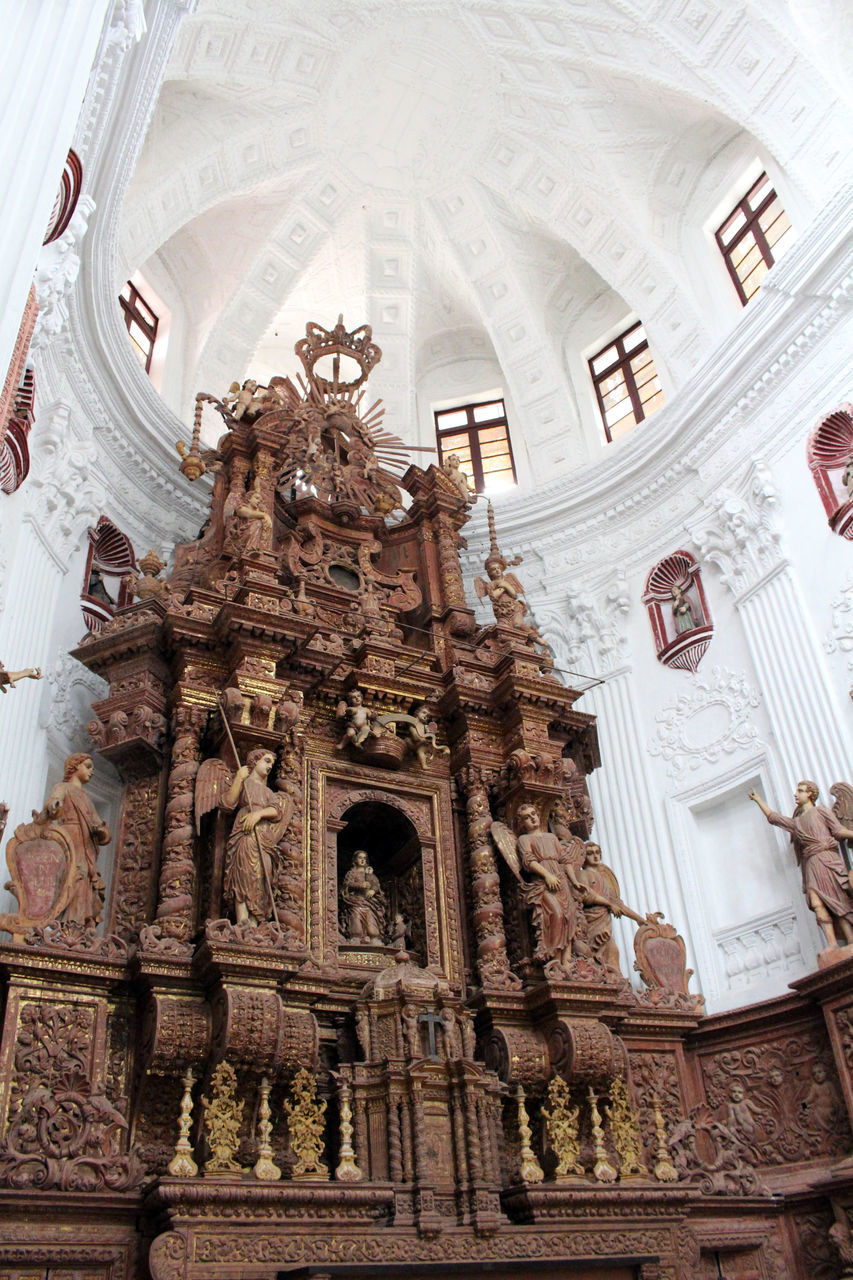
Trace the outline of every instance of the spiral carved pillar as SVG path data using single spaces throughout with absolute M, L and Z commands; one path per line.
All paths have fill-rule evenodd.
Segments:
M 189 940 L 193 929 L 194 857 L 193 795 L 195 781 L 199 766 L 199 741 L 207 713 L 205 708 L 180 704 L 173 710 L 172 727 L 174 741 L 168 778 L 162 862 L 159 883 L 156 923 L 160 936 L 183 943 Z

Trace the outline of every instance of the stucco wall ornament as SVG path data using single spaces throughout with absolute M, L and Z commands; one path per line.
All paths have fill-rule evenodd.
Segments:
M 40 725 L 68 752 L 86 750 L 90 742 L 86 727 L 92 717 L 92 703 L 105 697 L 109 689 L 108 683 L 67 654 L 60 654 L 56 661 L 45 669 L 46 696 L 42 700 Z
M 755 709 L 760 705 L 761 698 L 745 676 L 718 665 L 713 668 L 707 681 L 697 678 L 690 692 L 683 694 L 656 714 L 657 729 L 654 737 L 649 739 L 648 748 L 651 755 L 659 756 L 666 762 L 668 775 L 678 777 L 686 770 L 696 770 L 703 764 L 716 764 L 723 756 L 746 750 L 758 740 L 758 730 L 752 722 Z
M 79 197 L 76 208 L 63 235 L 42 248 L 35 276 L 35 283 L 39 312 L 31 344 L 31 351 L 43 349 L 66 329 L 69 317 L 68 298 L 76 282 L 81 263 L 81 247 L 96 203 L 89 195 Z
M 847 668 L 853 672 L 853 575 L 847 584 L 831 602 L 830 607 L 832 611 L 830 624 L 823 642 L 823 649 L 829 654 L 841 653 L 847 656 Z

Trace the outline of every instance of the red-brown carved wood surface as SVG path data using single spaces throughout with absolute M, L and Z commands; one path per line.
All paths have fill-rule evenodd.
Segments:
M 176 548 L 170 577 L 147 556 L 103 627 L 75 655 L 110 684 L 89 725 L 96 756 L 116 766 L 124 788 L 103 929 L 47 919 L 63 888 L 15 866 L 28 914 L 2 921 L 13 941 L 0 943 L 0 1216 L 0 1268 L 5 1276 L 175 1280 L 340 1276 L 500 1274 L 696 1280 L 719 1254 L 724 1275 L 805 1278 L 838 1272 L 853 1184 L 846 1165 L 853 1105 L 853 965 L 845 961 L 798 984 L 798 993 L 768 1006 L 704 1020 L 700 994 L 690 992 L 678 922 L 646 921 L 638 931 L 639 994 L 588 946 L 582 894 L 568 879 L 594 821 L 585 777 L 600 764 L 594 718 L 576 706 L 580 694 L 552 677 L 550 657 L 521 608 L 500 608 L 483 628 L 466 601 L 458 551 L 470 508 L 443 472 L 414 466 L 373 409 L 363 418 L 351 386 L 311 378 L 302 389 L 283 378 L 203 398 L 180 468 L 191 479 L 213 466 L 210 519 L 199 539 Z M 579 1173 L 571 1185 L 557 1181 L 544 1092 L 559 1073 L 577 1113 Z M 594 1168 L 619 1170 L 616 1081 L 623 1081 L 648 1173 L 605 1183 Z M 370 332 L 312 329 L 307 355 L 377 359 Z M 201 451 L 201 413 L 218 411 L 226 429 L 215 451 Z M 304 1067 L 316 1089 L 312 1112 L 293 1110 L 293 1078 Z M 320 1144 L 313 1181 L 295 1176 L 306 1141 Z M 125 566 L 127 547 L 114 539 L 101 548 L 106 566 Z M 526 838 L 555 866 L 553 900 Z M 503 573 L 518 557 L 500 551 L 493 521 L 489 559 Z M 215 1150 L 228 1152 L 225 1170 L 196 1174 Z

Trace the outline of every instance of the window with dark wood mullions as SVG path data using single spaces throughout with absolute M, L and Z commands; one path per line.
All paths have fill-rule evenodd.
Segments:
M 129 280 L 120 294 L 120 301 L 127 329 L 137 354 L 146 371 L 150 372 L 153 353 L 159 321 L 156 315 L 133 284 Z
M 458 456 L 461 469 L 469 478 L 478 493 L 500 489 L 517 483 L 504 401 L 499 399 L 462 407 L 434 412 L 440 463 L 453 454 Z
M 603 421 L 606 439 L 610 442 L 628 431 L 655 412 L 665 401 L 643 325 L 638 322 L 588 361 Z
M 790 244 L 791 223 L 767 175 L 763 173 L 747 194 L 738 204 L 715 234 L 717 241 L 742 304 L 746 305 L 758 290 L 765 275 Z

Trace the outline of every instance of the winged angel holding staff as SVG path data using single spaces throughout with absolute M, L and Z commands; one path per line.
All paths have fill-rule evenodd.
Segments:
M 226 845 L 224 888 L 224 900 L 233 910 L 237 925 L 255 925 L 272 917 L 278 922 L 271 882 L 273 861 L 293 816 L 294 798 L 284 793 L 275 793 L 266 784 L 275 762 L 275 753 L 260 747 L 250 752 L 245 765 L 241 765 L 229 730 L 229 737 L 238 768 L 234 776 L 221 759 L 213 758 L 203 762 L 198 771 L 195 788 L 195 808 L 197 831 L 205 814 L 216 808 L 228 811 L 238 810 Z

